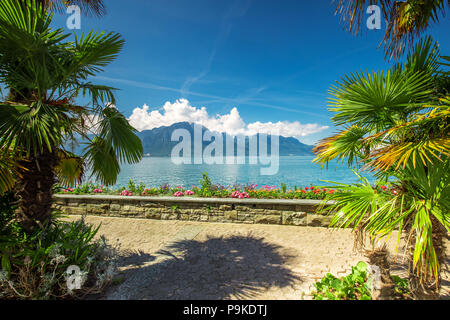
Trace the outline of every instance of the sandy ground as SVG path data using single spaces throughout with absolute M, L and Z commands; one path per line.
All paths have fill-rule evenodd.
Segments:
M 101 224 L 99 235 L 104 235 L 110 242 L 119 242 L 121 254 L 120 266 L 120 283 L 109 288 L 99 299 L 259 299 L 311 299 L 310 293 L 313 288 L 313 283 L 329 272 L 337 276 L 347 275 L 358 261 L 368 261 L 364 255 L 353 248 L 354 238 L 350 230 L 332 230 L 325 228 L 251 224 L 211 223 L 86 216 L 84 220 L 95 225 Z M 444 268 L 442 298 L 450 298 L 449 270 Z M 407 270 L 399 257 L 396 267 L 398 274 L 404 274 Z M 396 239 L 392 238 L 387 243 L 389 252 L 393 253 Z M 81 216 L 70 216 L 69 220 L 78 220 Z

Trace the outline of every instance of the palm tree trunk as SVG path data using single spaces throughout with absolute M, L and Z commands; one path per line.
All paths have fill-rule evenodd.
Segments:
M 417 299 L 424 299 L 431 300 L 439 299 L 439 292 L 441 279 L 441 275 L 439 273 L 437 279 L 429 280 L 425 280 L 421 281 L 417 274 L 413 272 L 410 272 L 409 279 L 410 287 Z M 444 226 L 433 216 L 431 216 L 432 228 L 433 228 L 432 237 L 433 245 L 435 249 L 438 261 L 442 271 L 442 269 L 446 260 L 445 257 L 444 239 L 447 235 L 447 232 Z M 410 254 L 409 259 L 409 267 L 411 271 L 413 267 L 413 248 L 415 241 L 415 236 L 412 242 Z M 428 275 L 428 279 L 431 277 Z
M 19 164 L 24 167 L 20 171 L 21 177 L 17 178 L 17 183 L 15 189 L 16 196 L 18 200 L 18 207 L 17 212 L 18 220 L 26 232 L 30 233 L 34 231 L 38 228 L 44 228 L 50 223 L 51 217 L 52 195 L 52 188 L 56 181 L 56 176 L 54 170 L 58 160 L 54 147 L 52 152 L 45 148 L 43 152 L 29 158 Z

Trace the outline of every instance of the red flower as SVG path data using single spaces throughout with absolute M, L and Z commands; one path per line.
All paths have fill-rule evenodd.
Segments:
M 382 191 L 383 190 L 386 190 L 387 188 L 387 187 L 383 185 L 384 186 L 381 186 Z
M 309 188 L 307 187 L 305 187 L 305 190 L 309 190 Z

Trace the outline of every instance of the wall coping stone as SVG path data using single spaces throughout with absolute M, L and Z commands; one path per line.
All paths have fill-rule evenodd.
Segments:
M 153 196 L 131 196 L 109 195 L 84 195 L 62 194 L 56 194 L 52 197 L 56 199 L 64 199 L 89 200 L 112 201 L 128 201 L 133 202 L 137 201 L 144 202 L 169 202 L 192 203 L 202 203 L 241 204 L 286 205 L 319 205 L 323 202 L 322 200 L 304 199 L 262 199 L 248 198 L 244 199 L 234 198 L 190 197 Z M 329 201 L 325 204 L 330 205 L 334 203 L 333 201 Z

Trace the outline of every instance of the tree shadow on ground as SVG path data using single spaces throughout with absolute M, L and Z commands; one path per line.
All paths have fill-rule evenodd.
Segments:
M 144 252 L 145 251 L 139 250 L 124 250 L 119 252 L 118 262 L 117 266 L 120 268 L 123 267 L 127 267 L 134 266 L 138 267 L 155 260 L 155 256 Z
M 129 299 L 153 299 L 157 300 L 176 299 L 211 299 L 215 300 L 226 299 L 238 299 L 251 298 L 271 287 L 284 288 L 302 280 L 285 266 L 294 256 L 281 247 L 272 243 L 265 242 L 263 238 L 250 235 L 244 236 L 220 237 L 209 237 L 204 241 L 188 240 L 178 241 L 167 245 L 155 254 L 156 258 L 155 263 L 139 268 L 140 277 L 132 276 L 140 280 L 139 289 L 134 293 L 125 294 Z M 122 272 L 127 279 L 127 272 L 133 273 L 133 270 Z M 127 288 L 133 287 L 128 283 Z

